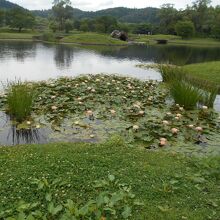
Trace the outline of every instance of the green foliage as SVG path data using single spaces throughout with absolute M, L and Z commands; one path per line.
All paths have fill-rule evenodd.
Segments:
M 194 24 L 190 21 L 180 21 L 176 23 L 175 29 L 176 31 L 178 36 L 181 36 L 183 38 L 188 38 L 193 37 L 193 36 L 195 32 Z
M 51 21 L 49 25 L 49 28 L 55 33 L 59 28 L 59 26 L 57 22 L 55 21 Z
M 134 34 L 147 34 L 152 32 L 152 25 L 150 24 L 139 24 L 141 25 L 136 25 L 133 31 Z
M 202 95 L 200 90 L 192 85 L 184 81 L 179 81 L 175 80 L 171 82 L 170 86 L 170 90 L 171 94 L 175 101 L 175 103 L 180 104 L 182 107 L 183 105 L 185 109 L 190 110 L 194 109 L 202 98 Z
M 3 26 L 4 23 L 5 13 L 4 11 L 0 9 L 0 27 Z
M 65 32 L 68 33 L 69 33 L 69 30 L 70 32 L 73 28 L 73 21 L 69 19 L 65 20 Z
M 19 122 L 21 122 L 28 118 L 31 115 L 33 103 L 34 101 L 34 93 L 33 89 L 26 84 L 27 83 L 22 83 L 18 81 L 18 82 L 9 83 L 7 86 L 7 99 L 6 97 L 7 110 L 8 114 L 14 119 Z
M 59 23 L 59 30 L 65 30 L 65 24 L 67 19 L 71 19 L 73 14 L 72 15 L 72 11 L 71 2 L 68 0 L 56 0 L 52 3 L 54 4 L 52 8 L 53 15 L 55 20 Z
M 155 68 L 158 68 L 161 74 L 163 81 L 164 82 L 169 82 L 175 80 L 182 80 L 180 79 L 184 78 L 185 74 L 181 68 L 177 66 L 173 65 L 165 64 L 160 64 L 155 66 L 157 67 Z
M 18 29 L 20 33 L 23 28 L 33 28 L 35 24 L 35 17 L 29 11 L 19 8 L 16 8 L 12 9 L 6 13 L 6 24 L 10 26 L 12 28 L 18 28 Z
M 41 35 L 41 39 L 44 41 L 52 42 L 56 41 L 55 35 L 53 33 L 49 32 L 45 32 Z
M 22 219 L 46 219 L 44 220 L 58 219 L 62 220 L 66 219 L 73 219 L 77 220 L 84 219 L 92 219 L 96 220 L 103 219 L 129 219 L 135 206 L 142 206 L 143 204 L 134 199 L 135 195 L 131 192 L 131 188 L 126 184 L 122 184 L 117 181 L 113 175 L 108 175 L 108 179 L 104 180 L 96 181 L 94 187 L 99 191 L 99 195 L 94 199 L 89 200 L 85 205 L 79 205 L 75 204 L 73 200 L 69 199 L 63 203 L 56 200 L 55 195 L 53 195 L 51 188 L 58 188 L 65 183 L 57 179 L 50 183 L 45 178 L 41 180 L 34 180 L 33 183 L 37 184 L 39 190 L 44 191 L 44 199 L 40 197 L 40 201 L 32 203 L 28 203 L 21 201 L 14 209 L 8 210 L 3 210 L 0 214 L 0 218 L 3 218 L 7 220 L 12 219 L 20 219 L 22 216 Z M 44 209 L 40 208 L 40 204 L 44 204 Z

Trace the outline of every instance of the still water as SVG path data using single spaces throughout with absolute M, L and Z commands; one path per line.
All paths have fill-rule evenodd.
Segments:
M 58 45 L 27 42 L 14 42 L 0 41 L 0 81 L 19 79 L 24 80 L 45 80 L 49 78 L 55 78 L 61 76 L 76 76 L 80 74 L 91 73 L 116 73 L 133 76 L 143 79 L 160 79 L 160 74 L 152 70 L 143 70 L 135 67 L 136 64 L 143 63 L 166 62 L 182 65 L 185 64 L 216 60 L 220 60 L 220 48 L 215 48 L 176 46 L 162 45 L 164 46 L 133 46 L 117 48 L 115 47 L 92 47 L 82 48 L 65 45 Z
M 0 41 L 0 81 L 4 83 L 8 80 L 13 80 L 18 79 L 31 81 L 46 80 L 50 78 L 56 78 L 60 76 L 76 76 L 80 74 L 97 73 L 112 73 L 131 76 L 143 79 L 148 79 L 161 80 L 160 74 L 153 70 L 145 70 L 135 67 L 136 64 L 145 63 L 163 63 L 165 62 L 180 65 L 210 61 L 220 60 L 220 48 L 210 47 L 171 46 L 169 45 L 141 46 L 117 47 L 88 47 L 84 48 L 67 45 L 59 45 L 28 42 L 4 41 Z M 52 141 L 47 138 L 53 132 L 50 128 L 38 130 L 18 131 L 14 127 L 9 125 L 9 120 L 3 112 L 0 112 L 0 145 L 8 145 L 28 143 L 46 143 Z M 215 108 L 220 111 L 220 98 L 219 95 L 215 103 Z

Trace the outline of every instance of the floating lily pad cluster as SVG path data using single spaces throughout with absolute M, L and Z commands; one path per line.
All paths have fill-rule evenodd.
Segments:
M 35 83 L 31 84 L 38 94 L 33 109 L 33 121 L 22 123 L 29 127 L 34 127 L 38 129 L 44 126 L 50 126 L 55 132 L 51 137 L 54 141 L 58 141 L 62 140 L 67 141 L 99 141 L 104 140 L 113 134 L 119 134 L 125 137 L 125 140 L 130 143 L 138 143 L 146 147 L 171 145 L 177 142 L 185 142 L 198 143 L 207 141 L 204 134 L 215 133 L 219 132 L 219 121 L 218 114 L 204 107 L 199 110 L 187 111 L 182 106 L 174 105 L 169 96 L 169 90 L 165 87 L 163 83 L 151 80 L 147 81 L 143 81 L 133 78 L 114 75 L 100 75 L 84 75 L 74 78 L 69 78 L 65 77 L 48 81 Z

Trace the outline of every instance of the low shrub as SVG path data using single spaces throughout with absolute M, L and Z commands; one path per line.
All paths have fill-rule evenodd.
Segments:
M 46 32 L 42 34 L 41 39 L 44 41 L 55 42 L 56 40 L 56 38 L 54 34 L 50 32 Z
M 8 83 L 7 88 L 7 94 L 6 103 L 7 105 L 6 110 L 9 115 L 14 119 L 19 122 L 21 122 L 28 118 L 27 117 L 31 115 L 32 107 L 34 99 L 34 93 L 33 89 L 26 84 L 19 81 L 16 82 Z

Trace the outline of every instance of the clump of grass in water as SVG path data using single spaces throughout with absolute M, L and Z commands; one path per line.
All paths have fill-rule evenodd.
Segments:
M 34 93 L 33 89 L 29 87 L 26 83 L 23 83 L 19 81 L 15 81 L 17 82 L 12 82 L 8 83 L 7 88 L 7 97 L 6 101 L 7 105 L 7 113 L 14 119 L 19 122 L 21 122 L 28 118 L 31 115 L 32 107 L 34 99 Z
M 195 108 L 200 100 L 202 100 L 202 94 L 200 90 L 187 82 L 174 80 L 170 84 L 170 90 L 171 94 L 175 101 L 175 103 L 177 103 L 184 107 L 185 109 L 190 110 Z

